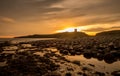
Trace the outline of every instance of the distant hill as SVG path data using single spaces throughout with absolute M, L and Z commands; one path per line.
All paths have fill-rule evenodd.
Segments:
M 101 32 L 96 34 L 96 36 L 120 36 L 120 30 L 113 30 L 111 31 L 107 31 Z
M 75 38 L 84 37 L 88 36 L 88 35 L 82 32 L 63 32 L 63 33 L 49 34 L 45 34 L 41 35 L 37 34 L 24 36 L 16 37 L 14 38 Z

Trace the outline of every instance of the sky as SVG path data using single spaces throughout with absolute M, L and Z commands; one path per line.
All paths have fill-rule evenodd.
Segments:
M 89 34 L 94 34 L 98 32 L 109 30 L 120 30 L 120 0 L 0 0 L 0 37 L 10 37 L 27 35 L 38 34 L 50 34 L 55 33 L 58 31 L 70 28 L 76 28 Z

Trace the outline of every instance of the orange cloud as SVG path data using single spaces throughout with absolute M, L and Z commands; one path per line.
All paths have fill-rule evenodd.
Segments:
M 14 23 L 16 21 L 13 19 L 8 17 L 4 17 L 0 19 L 0 22 L 9 23 Z

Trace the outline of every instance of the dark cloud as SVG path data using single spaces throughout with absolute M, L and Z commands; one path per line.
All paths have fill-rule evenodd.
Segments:
M 87 6 L 87 4 L 84 6 L 77 5 L 81 7 L 76 8 L 72 8 L 74 9 L 70 10 L 78 13 L 83 13 L 89 15 L 100 15 L 105 14 L 105 15 L 109 14 L 107 15 L 112 14 L 120 14 L 120 9 L 119 11 L 120 3 L 119 5 L 120 1 L 120 0 L 103 0 L 100 2 L 95 3 L 93 2 L 95 4 L 88 4 Z M 90 0 L 88 0 L 88 1 L 89 1 Z
M 116 29 L 120 29 L 120 26 L 114 26 L 112 27 L 107 28 L 101 27 L 95 27 L 85 30 L 82 31 L 89 32 L 99 32 L 109 30 Z
M 40 8 L 43 7 L 48 7 L 59 2 L 63 1 L 65 0 L 37 0 L 35 1 L 31 1 L 30 4 L 34 6 L 40 6 Z
M 120 21 L 120 15 L 115 15 L 117 16 L 114 15 L 112 16 L 97 16 L 93 17 L 85 18 L 86 19 L 82 21 L 84 22 L 78 22 L 84 25 L 98 24 L 103 24 L 110 23 L 108 24 L 118 22 Z
M 83 24 L 96 24 L 97 22 L 97 24 L 101 23 L 118 22 L 120 21 L 120 3 L 119 5 L 120 1 L 120 0 L 103 0 L 100 2 L 96 3 L 92 2 L 95 4 L 90 4 L 83 6 L 78 5 L 79 7 L 78 8 L 74 8 L 73 6 L 73 8 L 69 8 L 71 11 L 72 12 L 79 17 L 79 15 L 84 14 L 84 17 L 87 17 L 85 18 L 84 19 Z
M 60 29 L 67 25 L 64 24 L 66 24 L 76 26 L 92 25 L 95 28 L 92 28 L 84 31 L 90 31 L 94 32 L 98 31 L 102 31 L 110 29 L 116 29 L 120 28 L 119 25 L 117 26 L 113 26 L 120 23 L 120 0 L 0 0 L 0 34 L 4 35 L 5 34 L 22 34 L 21 30 L 27 31 L 28 32 L 24 34 L 29 34 L 33 33 L 33 30 L 36 34 L 36 31 L 38 34 L 40 30 L 41 33 L 45 32 L 45 33 L 49 30 L 57 31 L 52 28 L 56 25 L 61 26 L 61 28 L 54 28 L 56 29 Z M 101 24 L 109 24 L 111 25 L 107 25 L 112 27 L 109 28 L 106 28 Z M 25 24 L 27 26 L 29 26 L 29 29 L 24 29 Z M 99 27 L 95 25 L 99 23 Z M 44 27 L 45 30 L 44 31 L 43 28 Z M 8 31 L 3 31 L 6 30 Z M 42 30 L 41 28 L 42 26 Z M 38 27 L 35 27 L 36 26 Z
M 51 6 L 56 4 L 59 3 L 59 4 L 63 2 L 64 1 L 68 1 L 68 5 L 69 4 L 69 0 L 0 0 L 0 13 L 1 11 L 0 15 L 3 16 L 17 19 L 21 19 L 21 20 L 26 18 L 33 17 L 38 17 L 38 16 L 42 19 L 59 19 L 80 17 L 83 16 L 81 17 L 86 17 L 86 16 L 90 18 L 88 18 L 83 19 L 87 22 L 82 21 L 86 24 L 89 23 L 87 24 L 101 23 L 116 22 L 120 20 L 120 9 L 119 11 L 120 3 L 119 5 L 120 1 L 120 0 L 108 0 L 96 1 L 86 0 L 85 2 L 87 3 L 84 3 L 84 1 L 81 0 L 75 0 L 77 4 L 75 4 L 75 1 L 73 5 L 75 6 L 79 6 L 77 8 L 72 6 L 66 7 L 68 6 L 64 6 L 64 8 L 56 7 L 51 7 Z M 67 11 L 65 10 L 69 10 L 68 12 L 60 13 L 62 11 Z M 78 4 L 79 2 L 81 3 L 83 2 L 83 6 Z M 53 14 L 47 14 L 51 12 L 56 12 Z M 95 18 L 91 16 L 95 16 L 97 18 Z M 117 13 L 117 17 L 116 15 Z
M 119 14 L 120 12 L 119 8 L 120 6 L 119 4 L 120 2 L 119 0 L 105 0 L 101 2 L 93 5 L 89 5 L 85 7 L 85 10 L 90 14 L 94 14 L 92 15 L 96 14 L 99 15 L 103 14 L 107 15 L 112 14 Z
M 64 9 L 62 8 L 52 8 L 51 5 L 56 4 L 56 3 L 64 1 L 65 0 L 0 0 L 0 13 L 1 11 L 0 15 L 2 16 L 9 17 L 13 17 L 17 19 L 19 18 L 17 17 L 21 18 L 30 17 L 31 16 L 35 16 L 35 17 L 40 15 L 44 15 L 44 13 L 56 11 L 60 11 Z

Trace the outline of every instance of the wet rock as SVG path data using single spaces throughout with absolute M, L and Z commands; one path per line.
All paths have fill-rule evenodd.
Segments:
M 110 64 L 116 61 L 117 61 L 117 60 L 114 55 L 109 53 L 110 54 L 107 54 L 104 56 L 104 60 L 105 62 Z
M 45 57 L 49 58 L 54 56 L 54 55 L 50 53 L 46 53 L 45 55 L 44 53 L 44 57 Z
M 114 48 L 114 43 L 112 42 L 111 41 L 108 45 L 108 46 L 112 51 Z
M 4 51 L 2 47 L 0 47 L 0 53 Z
M 66 62 L 61 62 L 59 63 L 64 64 Z
M 92 54 L 89 52 L 85 52 L 83 55 L 84 57 L 88 59 L 92 58 Z
M 5 54 L 0 54 L 0 62 L 4 62 L 6 57 Z
M 91 64 L 87 64 L 93 67 L 95 67 L 95 65 Z
M 18 47 L 16 46 L 11 45 L 9 46 L 3 47 L 3 50 L 6 51 L 14 51 L 18 50 Z
M 0 47 L 9 46 L 11 45 L 10 41 L 4 41 L 0 43 Z
M 118 51 L 114 51 L 116 50 L 112 51 L 109 53 L 113 55 L 117 58 L 119 58 L 120 56 L 120 52 Z
M 77 61 L 72 61 L 72 63 L 77 65 L 80 66 L 80 64 L 81 66 L 80 61 L 75 60 Z
M 30 44 L 25 43 L 27 44 L 21 44 L 21 48 L 31 48 L 33 46 Z
M 70 73 L 66 73 L 65 76 L 72 76 L 72 74 Z
M 89 76 L 85 73 L 83 73 L 83 76 Z
M 8 66 L 7 64 L 5 68 L 4 66 L 4 69 L 0 69 L 0 71 L 4 72 L 2 74 L 2 75 L 0 73 L 0 76 L 7 76 L 10 74 L 10 76 L 17 76 L 15 75 L 20 76 L 29 76 L 27 75 L 32 76 L 40 76 L 45 74 L 49 72 L 47 71 L 52 71 L 50 72 L 57 70 L 57 68 L 60 66 L 56 64 L 48 58 L 46 57 L 37 56 L 37 55 L 30 54 L 26 51 L 24 52 L 16 53 L 15 56 L 15 58 L 11 59 L 13 58 L 9 58 L 7 61 Z M 4 56 L 7 57 L 5 58 L 13 56 L 9 54 Z
M 81 55 L 83 53 L 79 52 L 76 52 L 76 55 Z
M 91 54 L 93 58 L 97 58 L 97 53 L 98 52 L 94 51 L 92 52 L 91 53 Z
M 91 69 L 87 67 L 83 67 L 82 69 L 83 71 L 87 71 L 91 70 Z
M 76 73 L 81 76 L 83 73 L 81 72 Z
M 66 55 L 68 55 L 69 52 L 66 50 L 60 50 L 60 53 Z
M 119 71 L 115 71 L 111 73 L 113 76 L 120 76 L 120 69 Z
M 50 73 L 49 73 L 43 76 L 61 76 L 61 74 L 57 72 L 52 72 Z
M 18 55 L 23 55 L 28 56 L 30 53 L 27 51 L 19 51 L 15 53 Z
M 89 45 L 88 46 L 87 44 L 86 49 L 91 49 L 93 47 Z
M 13 59 L 14 58 L 14 54 L 8 54 L 6 57 L 6 59 Z
M 67 70 L 70 71 L 74 71 L 74 69 L 69 67 L 67 67 Z
M 97 58 L 100 62 L 101 61 L 104 59 L 104 54 L 98 53 L 97 54 Z
M 56 61 L 57 63 L 61 61 L 57 59 L 55 59 L 55 63 Z
M 1 53 L 8 54 L 15 54 L 16 51 L 4 51 Z
M 75 50 L 70 50 L 70 52 L 69 50 L 70 54 L 74 56 L 76 54 Z
M 105 76 L 105 74 L 101 72 L 96 72 L 94 73 L 98 76 Z
M 65 57 L 59 55 L 57 56 L 56 56 L 59 60 L 68 61 Z
M 59 71 L 62 73 L 64 73 L 66 70 L 66 68 L 62 68 L 60 67 Z

